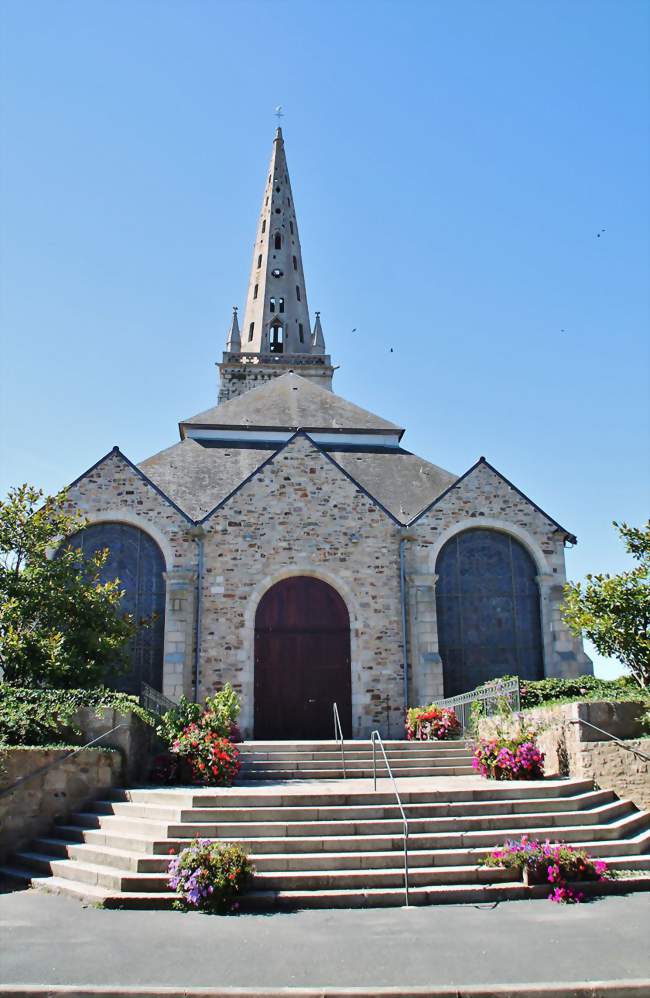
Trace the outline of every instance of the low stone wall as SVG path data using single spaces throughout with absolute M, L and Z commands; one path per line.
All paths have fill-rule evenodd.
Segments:
M 104 710 L 98 717 L 91 708 L 83 708 L 75 715 L 75 723 L 82 733 L 79 739 L 81 745 L 111 731 L 99 744 L 99 747 L 117 748 L 121 751 L 124 762 L 124 780 L 130 785 L 147 780 L 152 757 L 163 748 L 153 728 L 132 713 L 124 714 L 111 709 Z
M 86 749 L 57 766 L 34 776 L 3 796 L 3 791 L 19 780 L 65 756 L 64 749 L 10 748 L 0 752 L 0 861 L 33 838 L 47 831 L 54 822 L 63 819 L 104 790 L 121 782 L 122 770 L 122 758 L 120 752 L 104 749 Z
M 643 717 L 646 707 L 641 702 L 611 702 L 596 701 L 535 708 L 509 718 L 486 718 L 479 722 L 480 737 L 492 737 L 498 725 L 507 731 L 513 730 L 522 723 L 537 731 L 536 741 L 545 755 L 545 771 L 547 776 L 569 776 L 593 779 L 599 787 L 613 790 L 620 796 L 631 800 L 640 808 L 650 808 L 650 763 L 639 758 L 580 721 L 586 721 L 601 728 L 647 755 L 650 755 L 650 738 L 643 736 Z

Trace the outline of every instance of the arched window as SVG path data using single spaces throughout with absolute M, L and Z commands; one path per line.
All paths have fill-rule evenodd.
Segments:
M 294 229 L 292 221 L 289 222 L 290 230 L 290 232 L 293 236 L 294 232 Z
M 262 224 L 261 232 L 264 233 L 266 229 L 266 219 L 263 219 Z
M 281 313 L 285 312 L 284 311 L 284 307 L 285 301 L 283 297 L 278 298 L 278 311 Z
M 276 250 L 280 250 L 282 245 L 282 240 L 280 232 L 276 232 L 274 238 L 274 247 Z
M 262 257 L 261 253 L 258 257 L 257 264 L 257 266 L 258 270 L 261 266 L 262 261 Z
M 531 556 L 521 543 L 508 534 L 483 528 L 465 530 L 451 538 L 441 550 L 436 563 L 436 596 L 439 650 L 443 666 L 444 694 L 449 697 L 467 691 L 490 679 L 509 674 L 530 680 L 544 678 L 539 591 L 536 579 L 537 569 Z
M 269 300 L 269 308 L 271 313 L 274 313 L 276 308 L 276 298 L 272 296 Z
M 296 296 L 298 301 L 302 300 L 301 299 L 301 295 L 300 288 L 297 284 L 296 286 Z
M 249 327 L 248 338 L 248 342 L 252 341 L 254 332 L 254 322 L 251 322 Z
M 297 258 L 294 254 L 293 259 L 293 265 L 294 271 L 297 271 Z
M 258 290 L 259 286 L 257 283 L 254 287 L 254 293 L 253 298 L 256 299 L 257 299 L 258 294 Z
M 64 542 L 82 551 L 86 558 L 107 547 L 109 555 L 100 572 L 101 582 L 118 579 L 120 587 L 124 592 L 119 611 L 131 614 L 136 622 L 147 621 L 147 626 L 139 627 L 127 650 L 131 669 L 126 672 L 116 671 L 105 680 L 108 687 L 139 695 L 143 681 L 158 690 L 162 691 L 165 603 L 165 562 L 162 552 L 151 536 L 133 525 L 114 522 L 90 524 Z
M 284 339 L 284 331 L 283 327 L 280 323 L 276 323 L 271 326 L 270 335 L 270 353 L 283 353 Z
M 304 343 L 304 328 L 302 323 L 299 323 L 299 337 L 300 343 Z

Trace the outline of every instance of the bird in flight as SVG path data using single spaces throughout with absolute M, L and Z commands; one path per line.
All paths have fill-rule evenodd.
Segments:
M 607 230 L 603 229 L 601 229 L 597 234 L 596 238 L 601 238 L 602 233 L 603 233 Z
M 354 327 L 351 331 L 351 332 L 355 332 L 357 331 L 356 327 Z

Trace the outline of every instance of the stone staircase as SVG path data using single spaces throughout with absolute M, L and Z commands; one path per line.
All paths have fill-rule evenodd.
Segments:
M 247 848 L 257 873 L 241 906 L 253 911 L 278 908 L 395 906 L 403 903 L 403 825 L 390 781 L 380 778 L 377 793 L 367 778 L 370 744 L 347 743 L 348 781 L 339 780 L 340 753 L 330 743 L 272 744 L 251 743 L 244 746 L 246 771 L 241 786 L 230 788 L 144 788 L 114 791 L 20 851 L 0 872 L 7 878 L 113 907 L 161 908 L 170 906 L 175 897 L 167 887 L 168 858 L 197 836 L 239 842 Z M 493 846 L 523 834 L 583 845 L 614 869 L 630 871 L 630 878 L 607 886 L 609 890 L 650 889 L 650 814 L 583 779 L 498 783 L 467 775 L 467 751 L 459 744 L 405 747 L 406 743 L 388 743 L 391 765 L 400 779 L 400 792 L 409 821 L 410 903 L 414 904 L 490 901 L 548 893 L 546 887 L 527 889 L 504 870 L 480 868 L 477 860 Z
M 242 765 L 239 781 L 331 780 L 343 778 L 343 767 L 340 747 L 334 742 L 274 742 L 246 742 L 240 746 Z M 395 778 L 473 775 L 471 755 L 464 741 L 422 742 L 401 740 L 383 742 Z M 373 754 L 371 742 L 349 741 L 344 744 L 345 768 L 348 779 L 371 779 L 373 774 L 372 763 Z M 377 746 L 376 753 L 378 775 L 385 775 L 385 767 L 381 751 Z

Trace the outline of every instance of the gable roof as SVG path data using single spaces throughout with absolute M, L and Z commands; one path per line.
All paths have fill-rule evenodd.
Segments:
M 391 431 L 401 437 L 404 429 L 360 407 L 292 372 L 271 379 L 264 384 L 228 401 L 180 422 L 179 427 L 182 439 L 189 427 L 220 428 L 271 429 L 339 432 L 354 430 L 369 433 L 384 433 Z
M 407 525 L 411 526 L 417 522 L 439 503 L 454 489 L 458 486 L 481 465 L 487 468 L 517 494 L 565 535 L 566 539 L 571 543 L 576 544 L 577 538 L 540 507 L 492 465 L 482 455 L 469 469 L 417 514 Z
M 239 484 L 199 521 L 204 522 L 223 507 L 239 492 L 298 439 L 303 439 L 328 462 L 333 465 L 342 476 L 348 479 L 355 489 L 361 492 L 382 512 L 398 526 L 402 525 L 398 519 L 374 496 L 369 493 L 364 487 L 343 468 L 315 441 L 305 432 L 305 431 L 299 430 L 294 433 L 279 449 L 275 450 Z
M 117 457 L 146 485 L 153 489 L 163 500 L 173 508 L 186 520 L 192 524 L 193 518 L 186 512 L 136 465 L 116 445 L 66 487 L 67 491 L 73 488 L 107 461 L 111 458 Z
M 186 438 L 141 462 L 140 467 L 144 473 L 151 476 L 165 493 L 171 496 L 196 521 L 201 519 L 269 457 L 269 449 L 233 447 L 207 448 L 190 438 Z

